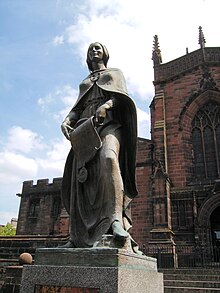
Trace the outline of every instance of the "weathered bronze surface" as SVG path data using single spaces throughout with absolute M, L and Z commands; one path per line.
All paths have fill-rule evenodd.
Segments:
M 83 80 L 79 87 L 79 98 L 63 122 L 61 128 L 64 134 L 71 142 L 72 146 L 65 165 L 62 187 L 62 197 L 64 205 L 70 216 L 70 238 L 65 247 L 69 248 L 73 247 L 82 248 L 93 247 L 106 234 L 112 234 L 117 241 L 123 244 L 130 239 L 133 249 L 136 245 L 128 232 L 131 226 L 130 209 L 130 202 L 137 194 L 135 179 L 136 144 L 137 136 L 137 125 L 136 108 L 134 103 L 128 94 L 124 77 L 121 71 L 115 68 L 106 68 L 109 56 L 107 49 L 102 44 L 95 42 L 88 47 L 87 60 L 88 67 L 91 72 L 87 78 Z

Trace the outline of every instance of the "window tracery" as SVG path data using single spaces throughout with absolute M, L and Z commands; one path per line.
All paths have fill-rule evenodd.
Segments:
M 194 166 L 195 176 L 197 180 L 213 179 L 220 178 L 220 105 L 215 102 L 209 102 L 200 109 L 195 116 L 192 122 L 192 137 Z

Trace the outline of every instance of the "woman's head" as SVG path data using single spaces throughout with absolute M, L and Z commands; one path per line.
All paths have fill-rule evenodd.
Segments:
M 105 46 L 98 42 L 93 42 L 95 43 L 91 43 L 88 49 L 87 54 L 87 58 L 86 60 L 89 70 L 92 71 L 94 70 L 93 66 L 93 62 L 94 63 L 96 59 L 97 61 L 102 60 L 105 66 L 106 67 L 107 67 L 107 63 L 109 58 L 109 54 L 107 49 Z

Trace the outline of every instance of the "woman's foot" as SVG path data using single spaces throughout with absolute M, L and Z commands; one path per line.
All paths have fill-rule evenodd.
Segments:
M 120 222 L 116 220 L 116 221 L 113 222 L 112 227 L 113 235 L 114 235 L 116 239 L 121 240 L 125 240 L 129 235 L 130 234 L 126 231 L 125 231 Z

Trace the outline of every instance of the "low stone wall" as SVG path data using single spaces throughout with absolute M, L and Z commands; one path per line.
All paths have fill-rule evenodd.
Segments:
M 23 266 L 8 266 L 10 267 L 6 267 L 5 271 L 2 276 L 2 280 L 0 280 L 0 292 L 3 293 L 10 293 L 8 292 L 18 293 L 20 290 L 21 281 L 22 273 Z

